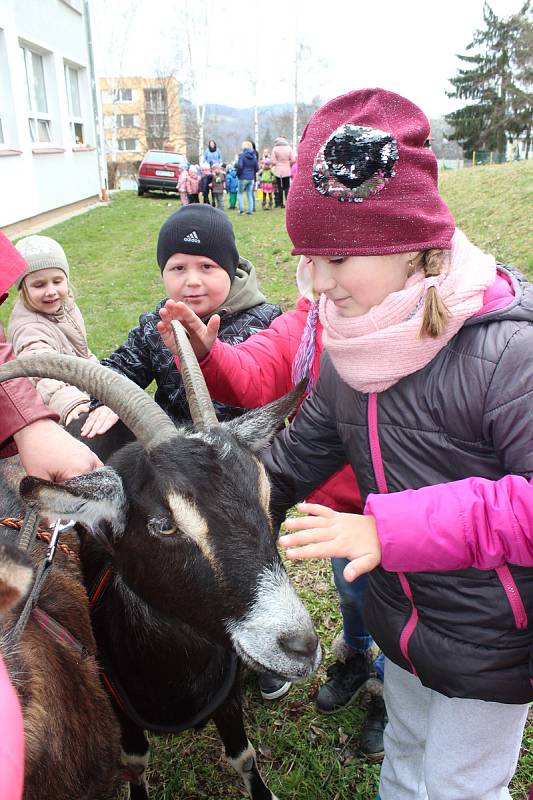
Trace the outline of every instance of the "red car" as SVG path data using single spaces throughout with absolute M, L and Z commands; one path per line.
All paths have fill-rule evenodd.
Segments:
M 141 196 L 150 190 L 154 190 L 166 192 L 178 192 L 177 183 L 179 170 L 188 167 L 186 156 L 180 153 L 157 150 L 149 150 L 144 157 L 139 168 L 137 194 Z

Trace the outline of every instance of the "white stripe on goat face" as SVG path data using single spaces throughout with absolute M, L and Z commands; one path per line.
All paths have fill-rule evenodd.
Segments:
M 258 492 L 260 502 L 266 514 L 269 515 L 270 494 L 271 490 L 270 483 L 265 468 L 261 462 L 257 461 L 259 475 Z
M 173 515 L 176 526 L 187 536 L 196 543 L 204 556 L 210 563 L 215 570 L 219 567 L 209 540 L 208 522 L 200 513 L 194 503 L 181 494 L 172 492 L 168 495 L 167 500 L 170 509 Z

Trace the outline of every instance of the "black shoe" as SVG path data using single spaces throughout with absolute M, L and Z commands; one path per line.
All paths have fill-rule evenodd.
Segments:
M 388 720 L 384 700 L 380 697 L 373 697 L 370 701 L 360 737 L 360 752 L 365 755 L 368 760 L 377 763 L 382 761 L 384 756 L 383 733 Z
M 266 672 L 259 674 L 259 685 L 261 696 L 266 700 L 275 700 L 285 695 L 291 688 L 291 682 L 274 673 Z
M 321 686 L 315 701 L 317 709 L 322 713 L 333 713 L 339 709 L 349 705 L 355 700 L 365 683 L 372 675 L 369 657 L 364 654 L 356 653 L 343 661 L 337 661 L 327 668 L 327 681 Z

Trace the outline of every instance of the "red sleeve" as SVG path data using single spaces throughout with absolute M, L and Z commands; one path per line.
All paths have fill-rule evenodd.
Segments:
M 27 425 L 40 419 L 49 419 L 58 420 L 58 416 L 47 408 L 42 402 L 36 390 L 28 379 L 22 378 L 0 383 L 0 457 L 5 457 L 13 455 L 17 452 L 12 436 Z M 12 359 L 13 355 L 11 348 L 5 341 L 0 340 L 0 364 Z
M 210 352 L 200 363 L 210 394 L 213 399 L 226 404 L 240 406 L 246 408 L 256 408 L 279 398 L 293 387 L 292 378 L 292 365 L 307 318 L 307 309 L 298 309 L 278 316 L 269 327 L 251 336 L 243 342 L 232 346 L 217 339 Z

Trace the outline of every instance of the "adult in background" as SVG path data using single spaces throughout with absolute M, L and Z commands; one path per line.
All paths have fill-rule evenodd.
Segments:
M 284 208 L 290 185 L 291 177 L 291 168 L 295 160 L 294 152 L 287 139 L 283 137 L 276 137 L 271 155 L 272 167 L 276 180 L 277 191 L 276 194 L 276 207 Z
M 244 214 L 244 194 L 246 191 L 248 208 L 247 215 L 252 215 L 254 208 L 254 187 L 256 175 L 259 169 L 259 163 L 251 142 L 246 139 L 242 144 L 241 152 L 237 163 L 236 170 L 239 181 L 238 190 L 239 213 Z
M 221 164 L 223 159 L 220 151 L 217 146 L 216 142 L 212 139 L 210 139 L 207 147 L 204 153 L 204 161 L 208 163 L 211 168 L 215 164 Z

